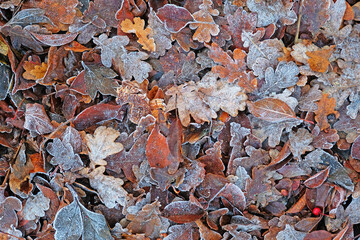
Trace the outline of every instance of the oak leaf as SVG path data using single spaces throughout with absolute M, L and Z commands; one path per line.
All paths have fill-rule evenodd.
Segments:
M 92 169 L 96 165 L 105 165 L 108 163 L 104 159 L 108 156 L 119 152 L 123 150 L 123 146 L 121 143 L 113 142 L 119 137 L 120 133 L 112 128 L 108 128 L 104 126 L 99 126 L 95 131 L 93 135 L 87 134 L 85 138 L 86 143 L 89 149 L 89 156 L 91 163 Z
M 83 62 L 82 61 L 82 65 L 84 68 L 85 72 L 85 76 L 84 76 L 87 92 L 93 100 L 96 96 L 97 92 L 99 92 L 105 95 L 111 95 L 116 96 L 116 88 L 120 86 L 118 84 L 113 78 L 117 76 L 117 74 L 111 69 L 103 66 L 97 65 L 88 65 Z
M 291 132 L 289 136 L 290 145 L 290 149 L 295 159 L 301 159 L 301 155 L 305 153 L 307 151 L 312 151 L 314 148 L 311 144 L 313 140 L 313 135 L 303 128 L 301 128 L 295 133 L 296 132 Z
M 260 27 L 266 26 L 272 23 L 276 24 L 279 20 L 283 25 L 292 25 L 297 19 L 296 13 L 292 8 L 294 3 L 290 2 L 284 2 L 280 0 L 276 0 L 268 2 L 265 2 L 253 0 L 247 0 L 247 6 L 252 12 L 256 12 L 258 15 L 257 26 Z
M 22 214 L 25 220 L 34 220 L 45 216 L 45 211 L 49 210 L 50 199 L 45 196 L 42 192 L 40 192 L 35 195 L 31 195 L 26 201 L 26 202 L 22 211 Z
M 234 47 L 239 48 L 243 47 L 244 43 L 242 39 L 242 35 L 244 31 L 251 33 L 255 32 L 256 31 L 257 17 L 256 13 L 251 12 L 251 13 L 246 12 L 243 8 L 239 7 L 233 15 L 228 15 L 227 20 L 229 24 L 229 28 L 232 38 L 233 43 L 234 41 Z M 264 34 L 264 30 L 262 28 L 262 35 Z M 259 31 L 261 31 L 260 28 Z
M 195 34 L 194 32 L 193 38 L 194 40 L 198 40 L 200 42 L 208 42 L 211 40 L 211 36 L 216 36 L 219 34 L 220 30 L 219 26 L 216 24 L 212 16 L 217 16 L 219 15 L 219 11 L 215 9 L 211 8 L 213 4 L 211 0 L 203 0 L 203 3 L 199 6 L 200 10 L 194 13 L 193 16 L 196 21 L 195 22 L 190 24 L 190 28 L 192 29 L 196 29 Z
M 130 19 L 125 19 L 121 24 L 121 29 L 126 33 L 135 33 L 139 40 L 138 41 L 142 46 L 143 49 L 149 51 L 155 51 L 155 46 L 154 39 L 152 38 L 148 38 L 148 34 L 149 35 L 151 31 L 151 30 L 150 26 L 145 28 L 145 22 L 142 18 L 137 17 L 133 19 L 133 23 Z
M 128 194 L 123 187 L 121 187 L 124 183 L 121 178 L 116 178 L 113 176 L 104 175 L 105 169 L 104 165 L 96 168 L 88 174 L 83 174 L 84 176 L 89 178 L 90 184 L 91 187 L 97 190 L 102 202 L 104 203 L 106 207 L 110 208 L 114 208 L 120 205 L 125 207 L 126 202 L 126 198 Z
M 328 95 L 330 94 L 323 93 L 321 98 L 317 104 L 318 108 L 315 112 L 315 120 L 319 125 L 321 131 L 330 127 L 330 125 L 327 118 L 329 114 L 334 114 L 335 118 L 337 118 L 340 116 L 339 112 L 334 110 L 336 102 L 335 98 L 330 98 L 329 100 Z
M 257 80 L 254 78 L 249 81 L 246 77 L 246 64 L 245 60 L 246 56 L 246 53 L 240 49 L 235 49 L 233 53 L 233 59 L 215 43 L 212 44 L 208 53 L 209 57 L 214 60 L 215 63 L 220 64 L 212 67 L 212 72 L 219 74 L 220 78 L 226 79 L 230 82 L 234 82 L 234 81 L 238 80 L 238 85 L 243 88 L 248 92 L 251 92 L 255 90 L 257 86 Z
M 186 223 L 188 224 L 174 225 L 169 228 L 169 230 L 170 234 L 164 238 L 164 240 L 168 240 L 187 239 L 199 239 L 200 237 L 200 235 L 197 227 L 192 223 Z
M 127 229 L 133 233 L 142 233 L 149 238 L 154 239 L 160 236 L 160 232 L 166 229 L 169 225 L 168 220 L 160 216 L 161 213 L 159 209 L 160 205 L 159 201 L 154 201 L 153 203 L 144 205 L 141 210 L 137 211 L 131 211 L 126 215 L 126 219 L 131 222 L 127 225 Z
M 29 61 L 25 61 L 23 67 L 25 70 L 24 74 L 23 72 L 23 77 L 26 79 L 31 80 L 35 80 L 40 79 L 44 77 L 48 67 L 47 63 L 43 62 L 42 63 Z
M 330 63 L 328 59 L 329 59 L 331 55 L 334 50 L 335 46 L 331 46 L 331 47 L 326 46 L 320 50 L 310 52 L 306 52 L 306 56 L 311 57 L 307 60 L 311 69 L 312 70 L 318 72 L 322 72 L 322 73 L 326 72 Z
M 245 105 L 246 95 L 242 92 L 240 87 L 234 84 L 223 81 L 216 81 L 216 75 L 210 72 L 206 74 L 200 82 L 196 83 L 192 82 L 171 88 L 165 93 L 168 95 L 172 95 L 167 104 L 167 112 L 177 108 L 179 112 L 179 117 L 183 126 L 188 126 L 190 123 L 190 114 L 197 123 L 209 122 L 212 118 L 216 118 L 217 116 L 216 112 L 221 109 L 236 117 L 238 110 L 244 110 Z
M 267 94 L 273 92 L 278 92 L 282 89 L 294 86 L 298 81 L 299 68 L 297 66 L 294 62 L 280 62 L 277 66 L 275 70 L 271 67 L 267 68 L 265 72 L 265 82 L 262 86 L 260 90 L 262 93 Z
M 51 164 L 56 165 L 61 165 L 61 166 L 65 171 L 70 170 L 75 171 L 84 166 L 79 155 L 74 153 L 73 146 L 69 143 L 64 142 L 59 139 L 60 138 L 55 138 L 52 143 L 48 144 L 46 149 L 53 157 L 50 161 Z

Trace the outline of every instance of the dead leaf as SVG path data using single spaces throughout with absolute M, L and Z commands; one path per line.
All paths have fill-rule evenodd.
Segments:
M 306 55 L 310 58 L 307 60 L 312 71 L 321 72 L 323 73 L 327 71 L 328 67 L 330 64 L 329 59 L 331 55 L 334 50 L 335 46 L 332 46 L 330 47 L 327 46 L 321 49 L 321 50 L 309 52 L 310 51 L 306 52 Z
M 330 125 L 328 122 L 328 117 L 330 114 L 334 114 L 335 118 L 339 118 L 340 115 L 339 112 L 334 110 L 336 102 L 337 101 L 333 98 L 328 98 L 328 94 L 323 93 L 321 98 L 317 104 L 318 108 L 315 112 L 315 120 L 319 125 L 321 131 L 330 127 Z
M 29 8 L 39 8 L 44 10 L 45 11 L 45 15 L 52 20 L 52 21 L 56 26 L 55 32 L 58 32 L 60 30 L 67 30 L 66 24 L 73 24 L 76 13 L 76 9 L 75 9 L 78 3 L 76 0 L 64 0 L 66 1 L 58 0 L 45 0 L 40 2 L 38 1 L 32 0 L 30 1 L 29 1 L 25 4 L 24 5 Z
M 277 0 L 269 2 L 261 2 L 254 0 L 247 0 L 247 6 L 252 12 L 256 12 L 258 15 L 257 26 L 260 27 L 266 26 L 272 23 L 279 21 L 284 25 L 292 25 L 297 19 L 296 13 L 292 8 L 294 3 L 290 2 L 284 2 L 280 0 Z
M 148 141 L 146 147 L 146 153 L 147 159 L 151 167 L 162 168 L 169 166 L 171 163 L 168 159 L 170 152 L 165 136 L 160 133 L 158 125 L 156 125 L 149 136 Z
M 356 159 L 359 159 L 360 161 L 360 136 L 358 136 L 354 142 L 351 149 L 351 156 Z
M 155 51 L 155 46 L 154 39 L 152 38 L 147 38 L 151 31 L 151 27 L 147 27 L 145 29 L 145 22 L 142 18 L 137 17 L 132 20 L 126 19 L 121 23 L 121 29 L 126 33 L 135 33 L 139 40 L 138 41 L 142 46 L 143 49 L 149 51 Z
M 273 122 L 280 122 L 286 120 L 292 119 L 296 119 L 295 114 L 295 112 L 284 102 L 278 99 L 272 98 L 266 98 L 253 102 L 247 101 L 247 103 L 250 113 L 254 115 L 256 117 L 266 121 Z
M 81 237 L 85 239 L 92 238 L 111 240 L 114 238 L 111 236 L 109 228 L 103 215 L 98 213 L 92 212 L 85 208 L 79 201 L 77 197 L 75 197 L 74 201 L 70 204 L 64 207 L 57 212 L 54 222 L 55 234 L 55 239 L 63 240 L 70 239 L 77 239 Z
M 201 218 L 205 213 L 203 209 L 196 205 L 188 201 L 177 201 L 169 204 L 164 208 L 163 215 L 165 217 L 176 223 L 188 223 L 196 221 L 196 220 Z
M 26 104 L 25 120 L 24 127 L 30 131 L 31 136 L 35 137 L 36 136 L 52 132 L 54 129 L 53 125 L 51 123 L 49 118 L 46 114 L 45 110 L 43 106 L 37 103 L 33 103 L 35 104 Z
M 321 171 L 307 179 L 304 183 L 305 186 L 309 188 L 316 188 L 323 184 L 326 180 L 329 174 L 329 167 L 327 167 L 327 168 Z
M 233 56 L 234 60 L 215 43 L 212 43 L 210 50 L 208 54 L 210 58 L 214 60 L 214 62 L 220 64 L 212 67 L 212 72 L 219 74 L 220 78 L 233 82 L 237 80 L 238 85 L 244 89 L 248 92 L 252 92 L 256 89 L 257 85 L 257 81 L 255 78 L 251 79 L 247 79 L 246 64 L 245 62 L 246 54 L 245 52 L 239 49 L 234 49 Z
M 164 21 L 165 28 L 169 31 L 173 33 L 179 32 L 181 30 L 189 23 L 194 21 L 194 18 L 189 11 L 185 8 L 177 6 L 173 4 L 167 4 L 157 10 L 157 16 L 163 23 Z
M 111 176 L 104 175 L 105 171 L 105 166 L 101 166 L 96 168 L 88 174 L 84 174 L 84 176 L 88 177 L 90 181 L 90 186 L 97 190 L 102 201 L 106 207 L 110 208 L 114 208 L 120 206 L 118 205 L 125 206 L 126 204 L 126 198 L 128 194 L 125 189 L 121 187 L 124 183 L 122 179 Z
M 79 155 L 74 153 L 73 146 L 69 143 L 65 143 L 58 138 L 55 138 L 52 143 L 48 144 L 46 149 L 53 157 L 50 161 L 51 164 L 56 165 L 60 165 L 65 171 L 70 170 L 75 171 L 83 167 L 84 165 Z
M 105 95 L 111 95 L 116 96 L 116 88 L 120 86 L 118 84 L 113 78 L 117 76 L 117 75 L 112 69 L 105 67 L 97 65 L 88 65 L 83 62 L 82 63 L 83 68 L 84 66 L 85 73 L 84 80 L 85 78 L 86 90 L 87 92 L 93 100 L 96 96 L 97 92 L 99 92 Z
M 23 72 L 23 77 L 26 79 L 31 80 L 35 80 L 40 79 L 44 77 L 47 70 L 48 66 L 47 64 L 43 62 L 41 63 L 26 61 L 25 62 L 23 66 L 23 67 L 25 70 L 24 74 Z
M 168 240 L 187 239 L 199 239 L 200 237 L 199 231 L 195 224 L 189 223 L 188 224 L 176 225 L 174 225 L 169 228 L 169 233 L 170 233 L 166 238 L 165 236 L 164 240 Z
M 100 122 L 115 119 L 121 119 L 121 105 L 116 105 L 104 103 L 99 103 L 84 110 L 77 115 L 73 122 L 75 128 L 79 130 L 83 130 Z
M 78 33 L 74 33 L 58 34 L 44 35 L 46 34 L 39 34 L 31 32 L 32 35 L 40 42 L 46 45 L 51 46 L 61 46 L 67 44 L 71 42 L 77 37 Z
M 295 133 L 296 132 L 291 132 L 289 136 L 290 144 L 290 149 L 295 159 L 301 159 L 301 155 L 308 151 L 312 151 L 314 148 L 311 144 L 313 140 L 313 138 L 312 134 L 307 131 L 306 129 L 302 128 Z
M 50 199 L 44 196 L 45 195 L 41 192 L 37 193 L 39 194 L 29 196 L 29 198 L 27 199 L 23 209 L 21 212 L 25 220 L 33 220 L 38 219 L 45 216 L 45 211 L 49 209 Z
M 123 150 L 123 146 L 121 143 L 113 142 L 119 137 L 120 133 L 112 128 L 108 128 L 104 126 L 99 126 L 95 131 L 93 135 L 87 134 L 85 138 L 86 143 L 89 149 L 89 157 L 91 161 L 91 168 L 93 168 L 97 165 L 105 165 L 108 163 L 104 159 L 110 155 L 115 154 Z
M 208 42 L 211 40 L 211 36 L 216 36 L 219 34 L 220 30 L 219 26 L 217 25 L 213 19 L 213 16 L 217 16 L 219 15 L 219 11 L 217 9 L 213 9 L 212 6 L 213 4 L 211 0 L 203 0 L 203 3 L 198 7 L 201 9 L 193 14 L 193 18 L 195 19 L 194 23 L 192 23 L 188 26 L 192 29 L 196 29 L 196 30 L 193 36 L 193 39 L 198 41 L 201 42 Z

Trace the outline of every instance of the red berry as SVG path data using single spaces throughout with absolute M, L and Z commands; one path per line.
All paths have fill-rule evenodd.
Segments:
M 319 216 L 321 213 L 322 212 L 320 208 L 319 207 L 315 207 L 312 211 L 312 212 L 315 216 Z
M 280 193 L 282 194 L 280 195 L 287 196 L 288 196 L 288 191 L 286 189 L 282 189 Z

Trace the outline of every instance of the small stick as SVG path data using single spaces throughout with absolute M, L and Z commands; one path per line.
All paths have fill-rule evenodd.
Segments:
M 302 4 L 303 0 L 300 1 L 299 15 L 297 25 L 297 29 L 294 42 L 296 45 L 299 41 L 299 36 L 300 26 L 302 15 Z

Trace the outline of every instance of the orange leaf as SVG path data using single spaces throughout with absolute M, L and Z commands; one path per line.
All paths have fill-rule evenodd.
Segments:
M 212 72 L 219 74 L 220 78 L 226 79 L 230 82 L 234 82 L 234 81 L 238 80 L 238 85 L 243 88 L 248 92 L 251 92 L 255 90 L 257 86 L 257 80 L 254 78 L 249 78 L 246 72 L 246 64 L 245 60 L 246 56 L 246 53 L 240 49 L 235 49 L 233 53 L 233 59 L 221 48 L 215 43 L 212 43 L 211 47 L 209 47 L 210 50 L 208 54 L 211 59 L 216 63 L 221 65 L 219 65 L 212 67 Z
M 29 157 L 34 167 L 35 168 L 31 170 L 30 173 L 34 173 L 41 172 L 45 173 L 44 166 L 44 162 L 42 157 L 40 153 L 33 153 L 35 154 L 30 154 Z
M 291 119 L 297 119 L 293 110 L 284 102 L 278 99 L 272 98 L 265 98 L 256 102 L 252 102 L 248 101 L 247 103 L 250 113 L 254 115 L 256 117 L 266 121 L 273 122 L 278 122 Z
M 329 100 L 328 95 L 330 94 L 324 94 L 323 92 L 322 98 L 317 102 L 318 110 L 315 111 L 315 120 L 319 125 L 321 131 L 330 127 L 330 125 L 327 120 L 328 115 L 333 114 L 334 114 L 337 119 L 340 115 L 339 112 L 338 112 L 334 110 L 336 103 L 336 102 L 335 98 L 330 98 Z
M 219 34 L 220 30 L 219 26 L 215 23 L 212 16 L 217 16 L 219 15 L 219 11 L 215 9 L 212 9 L 213 2 L 210 0 L 203 0 L 203 4 L 199 5 L 200 10 L 194 13 L 193 16 L 196 21 L 195 23 L 191 23 L 190 26 L 191 29 L 196 29 L 196 30 L 193 36 L 193 40 L 196 40 L 200 42 L 210 42 L 211 38 L 211 36 L 216 36 Z
M 288 211 L 285 212 L 288 213 L 297 213 L 301 211 L 306 205 L 306 194 L 304 194 Z
M 40 1 L 32 0 L 24 4 L 27 8 L 40 8 L 45 10 L 45 15 L 51 19 L 53 23 L 58 27 L 54 29 L 50 29 L 54 32 L 61 30 L 67 31 L 69 24 L 73 24 L 76 14 L 76 7 L 79 1 L 75 0 L 44 0 Z
M 31 80 L 35 80 L 43 78 L 47 70 L 48 66 L 48 64 L 43 62 L 44 63 L 40 63 L 31 61 L 25 61 L 23 65 L 23 67 L 25 70 L 24 74 L 23 72 L 23 77 L 26 79 Z
M 168 159 L 170 152 L 165 136 L 160 133 L 159 128 L 156 124 L 149 137 L 146 147 L 146 153 L 147 159 L 151 167 L 162 168 L 169 166 L 171 163 Z
M 330 63 L 328 59 L 329 59 L 335 47 L 336 46 L 332 46 L 330 47 L 326 46 L 320 50 L 311 52 L 307 51 L 306 54 L 311 59 L 308 59 L 309 67 L 310 65 L 311 70 L 318 72 L 326 72 Z
M 137 17 L 133 19 L 134 23 L 129 19 L 125 19 L 121 24 L 121 30 L 125 32 L 126 33 L 135 33 L 138 38 L 139 38 L 138 43 L 140 43 L 141 44 L 143 49 L 149 51 L 155 51 L 155 46 L 154 39 L 152 38 L 148 38 L 149 33 L 150 35 L 151 29 L 150 27 L 145 28 L 145 22 L 142 18 Z
M 349 21 L 354 19 L 354 13 L 353 9 L 348 2 L 345 1 L 346 5 L 346 9 L 344 15 L 343 20 L 348 21 Z

